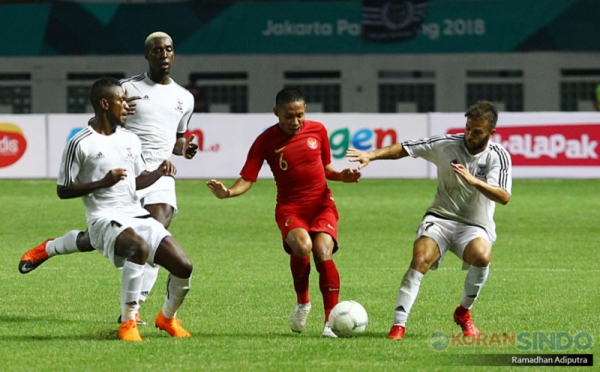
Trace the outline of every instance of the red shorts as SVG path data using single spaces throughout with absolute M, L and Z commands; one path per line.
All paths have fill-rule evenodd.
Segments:
M 275 216 L 276 221 L 281 232 L 285 251 L 291 254 L 291 249 L 284 240 L 291 229 L 301 228 L 309 232 L 311 236 L 316 233 L 327 233 L 334 239 L 334 253 L 338 250 L 337 237 L 337 223 L 339 216 L 335 204 L 331 198 L 324 203 L 311 207 L 291 205 L 283 206 L 277 206 Z

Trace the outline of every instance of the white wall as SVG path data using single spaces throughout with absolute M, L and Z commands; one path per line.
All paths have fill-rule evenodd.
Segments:
M 501 53 L 497 54 L 341 55 L 177 55 L 172 75 L 182 85 L 186 83 L 189 72 L 248 72 L 249 112 L 254 113 L 269 112 L 273 104 L 275 93 L 285 84 L 284 71 L 341 70 L 341 106 L 343 112 L 378 112 L 378 83 L 382 80 L 377 77 L 378 70 L 435 70 L 436 102 L 436 112 L 460 112 L 465 110 L 466 83 L 473 80 L 466 77 L 466 70 L 523 70 L 523 78 L 485 80 L 494 82 L 517 81 L 524 83 L 524 111 L 560 111 L 559 86 L 564 79 L 559 72 L 564 68 L 598 68 L 600 64 L 600 53 Z M 4 73 L 29 72 L 32 79 L 28 82 L 0 81 L 0 85 L 23 83 L 32 85 L 32 113 L 66 113 L 67 85 L 78 83 L 66 80 L 68 72 L 121 72 L 128 76 L 138 74 L 147 70 L 147 62 L 141 55 L 125 56 L 0 58 L 0 62 Z M 404 79 L 400 82 L 423 82 L 424 80 Z M 584 78 L 568 78 L 572 81 Z

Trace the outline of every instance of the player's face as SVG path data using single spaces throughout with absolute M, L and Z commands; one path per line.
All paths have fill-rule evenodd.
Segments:
M 128 106 L 126 100 L 127 96 L 125 92 L 122 87 L 118 86 L 113 86 L 109 91 L 105 99 L 106 103 L 105 108 L 106 106 L 107 117 L 112 124 L 122 126 L 125 124 L 127 117 L 127 110 Z
M 149 63 L 149 68 L 152 73 L 161 76 L 169 75 L 174 59 L 174 52 L 173 43 L 171 39 L 167 37 L 159 37 L 151 40 L 146 50 L 146 56 L 145 56 Z
M 465 137 L 464 142 L 465 146 L 471 154 L 476 154 L 484 150 L 491 136 L 495 131 L 495 129 L 492 129 L 487 120 L 483 119 L 472 119 L 468 118 L 465 129 Z
M 287 134 L 291 136 L 294 135 L 300 131 L 304 123 L 306 106 L 305 101 L 301 100 L 301 101 L 290 102 L 284 105 L 278 106 L 273 109 L 274 113 L 279 119 L 279 127 Z

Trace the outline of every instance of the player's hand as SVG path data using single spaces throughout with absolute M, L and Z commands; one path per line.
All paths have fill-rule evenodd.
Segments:
M 229 190 L 220 182 L 216 180 L 212 179 L 210 181 L 206 183 L 208 187 L 213 193 L 217 198 L 222 199 L 226 198 L 230 196 Z
M 189 138 L 185 139 L 182 152 L 183 156 L 187 159 L 191 159 L 196 155 L 198 148 L 198 144 L 196 144 L 192 142 L 195 138 L 195 134 L 191 134 Z
M 127 115 L 131 115 L 135 114 L 136 105 L 135 100 L 141 99 L 143 97 L 139 96 L 134 96 L 132 97 L 127 97 L 125 100 L 128 106 L 127 111 Z
M 459 164 L 451 163 L 451 165 L 456 174 L 457 174 L 470 185 L 474 185 L 479 181 L 463 166 L 465 165 Z
M 341 181 L 347 183 L 354 183 L 359 182 L 361 175 L 360 171 L 357 169 L 352 169 L 348 168 L 341 171 L 340 176 Z
M 119 181 L 123 180 L 127 177 L 127 173 L 126 169 L 121 168 L 117 168 L 109 171 L 101 181 L 101 187 L 107 188 L 112 186 L 119 182 Z
M 157 169 L 160 175 L 163 176 L 175 176 L 177 172 L 177 170 L 174 164 L 167 160 L 166 160 L 161 163 L 161 164 Z
M 346 156 L 349 160 L 351 162 L 359 162 L 358 169 L 359 170 L 363 168 L 369 164 L 371 160 L 370 159 L 368 152 L 358 150 L 351 148 L 346 151 Z

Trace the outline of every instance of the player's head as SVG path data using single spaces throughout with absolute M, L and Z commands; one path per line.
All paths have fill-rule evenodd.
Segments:
M 110 77 L 103 77 L 94 82 L 90 91 L 90 102 L 94 110 L 96 117 L 106 117 L 112 125 L 122 125 L 125 123 L 127 116 L 127 111 L 126 94 L 119 81 Z
M 303 94 L 298 90 L 294 88 L 284 88 L 276 94 L 276 105 L 273 109 L 274 114 L 278 117 L 279 121 L 278 125 L 287 135 L 293 135 L 299 132 L 304 124 L 305 116 L 306 106 Z
M 488 142 L 495 130 L 498 117 L 498 113 L 496 108 L 491 102 L 485 101 L 479 101 L 470 107 L 465 114 L 467 121 L 465 129 L 465 135 L 464 144 L 471 154 L 475 154 L 481 152 L 486 147 Z
M 153 32 L 145 39 L 145 57 L 149 64 L 149 74 L 151 79 L 157 78 L 161 79 L 169 75 L 174 59 L 174 50 L 172 38 L 167 34 L 163 32 Z

